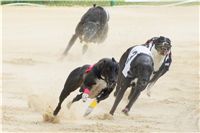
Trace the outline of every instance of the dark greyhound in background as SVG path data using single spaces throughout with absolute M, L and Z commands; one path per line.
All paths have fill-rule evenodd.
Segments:
M 56 116 L 61 108 L 61 105 L 65 98 L 67 98 L 70 94 L 72 92 L 76 90 L 80 87 L 80 94 L 79 94 L 67 105 L 70 106 L 74 102 L 78 101 L 82 98 L 83 101 L 86 101 L 88 97 L 91 98 L 96 98 L 98 104 L 102 100 L 106 99 L 115 87 L 117 79 L 118 71 L 119 67 L 117 62 L 116 62 L 114 58 L 110 59 L 108 58 L 104 58 L 100 60 L 94 65 L 93 66 L 87 65 L 82 66 L 75 69 L 70 73 L 66 81 L 63 89 L 61 93 L 59 98 L 59 102 L 53 114 Z
M 119 75 L 116 90 L 114 94 L 115 96 L 117 95 L 114 105 L 110 112 L 113 116 L 115 110 L 123 95 L 129 85 L 132 86 L 132 88 L 128 98 L 131 102 L 126 107 L 123 111 L 127 116 L 129 111 L 132 105 L 140 94 L 140 92 L 146 88 L 147 88 L 147 95 L 150 96 L 150 90 L 149 90 L 155 83 L 158 79 L 168 71 L 172 61 L 171 52 L 171 43 L 170 39 L 163 36 L 159 36 L 161 37 L 154 37 L 148 40 L 145 44 L 141 45 L 149 49 L 147 50 L 143 50 L 144 51 L 137 50 L 132 50 L 136 47 L 132 47 L 127 50 L 122 56 L 119 63 L 120 65 Z M 132 59 L 132 57 L 136 56 L 138 52 L 143 52 L 147 51 L 147 54 L 150 50 L 153 60 L 153 72 L 149 80 L 149 73 L 152 71 L 147 72 L 143 70 L 143 72 L 140 72 L 143 67 L 139 68 L 135 68 L 134 65 L 135 65 L 139 62 L 136 62 L 137 57 L 133 60 L 132 61 L 130 65 L 130 69 L 128 72 L 128 76 L 124 76 L 124 73 L 122 73 L 126 67 L 127 61 L 131 59 Z M 145 77 L 145 74 L 148 80 L 149 81 L 144 83 L 143 87 L 137 87 L 138 85 L 143 83 L 139 83 L 140 79 Z M 134 76 L 138 78 L 135 78 L 138 81 L 135 83 L 133 82 L 133 78 Z M 147 61 L 147 62 L 151 63 L 148 61 Z M 138 74 L 138 77 L 136 75 Z M 139 78 L 140 75 L 141 78 Z M 141 61 L 143 60 L 138 60 Z M 131 85 L 130 84 L 131 81 Z
M 78 37 L 79 37 L 81 43 L 85 43 L 82 50 L 83 55 L 87 50 L 88 48 L 87 44 L 90 43 L 101 43 L 106 39 L 108 30 L 108 25 L 109 17 L 108 12 L 101 7 L 94 4 L 93 7 L 88 10 L 82 17 L 76 28 L 75 33 L 72 37 L 68 44 L 68 45 L 63 54 L 66 55 L 72 46 L 75 42 Z

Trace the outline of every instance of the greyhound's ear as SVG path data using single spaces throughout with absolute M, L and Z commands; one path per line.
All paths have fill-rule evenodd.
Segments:
M 168 38 L 166 38 L 167 42 L 171 45 L 171 40 Z
M 117 61 L 113 58 L 115 57 L 112 57 L 112 61 L 115 62 Z

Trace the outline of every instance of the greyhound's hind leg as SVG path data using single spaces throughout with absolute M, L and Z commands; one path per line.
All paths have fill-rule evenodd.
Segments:
M 57 115 L 60 109 L 61 109 L 61 105 L 65 98 L 67 98 L 68 95 L 72 92 L 79 88 L 82 83 L 82 74 L 81 74 L 83 70 L 82 70 L 80 66 L 79 68 L 77 68 L 71 72 L 66 81 L 63 89 L 61 93 L 59 98 L 59 102 L 53 114 L 56 115 Z
M 66 93 L 65 91 L 62 91 L 60 97 L 59 98 L 59 102 L 55 110 L 54 109 L 53 115 L 56 116 L 60 110 L 61 109 L 61 105 L 64 100 L 71 92 Z
M 70 109 L 70 108 L 72 104 L 73 103 L 79 101 L 82 97 L 82 93 L 80 94 L 78 94 L 72 101 L 67 104 L 68 109 Z
M 78 36 L 75 34 L 74 34 L 70 40 L 67 47 L 64 52 L 63 55 L 67 55 L 69 50 L 70 50 L 72 46 L 75 42 Z

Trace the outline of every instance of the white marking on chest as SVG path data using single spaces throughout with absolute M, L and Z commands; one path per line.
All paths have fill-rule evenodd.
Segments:
M 105 81 L 100 79 L 97 79 L 96 81 L 96 85 L 93 85 L 91 91 L 90 89 L 90 93 L 89 98 L 95 98 L 107 85 Z
M 161 55 L 155 50 L 154 46 L 151 51 L 153 56 L 154 64 L 154 71 L 158 71 L 163 62 L 165 58 L 166 57 Z

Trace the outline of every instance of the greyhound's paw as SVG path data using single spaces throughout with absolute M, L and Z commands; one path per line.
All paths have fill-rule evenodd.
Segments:
M 82 101 L 85 102 L 86 102 L 89 96 L 88 94 L 84 93 L 82 95 Z
M 84 112 L 84 117 L 88 116 L 93 110 L 95 108 L 88 107 L 85 113 Z
M 43 115 L 43 120 L 46 122 L 55 123 L 59 123 L 59 118 L 58 117 L 51 114 L 45 113 Z
M 67 104 L 67 108 L 70 109 L 71 105 L 72 105 L 72 101 Z
M 129 116 L 128 112 L 130 111 L 128 110 L 130 109 L 126 108 L 121 111 L 127 116 Z

